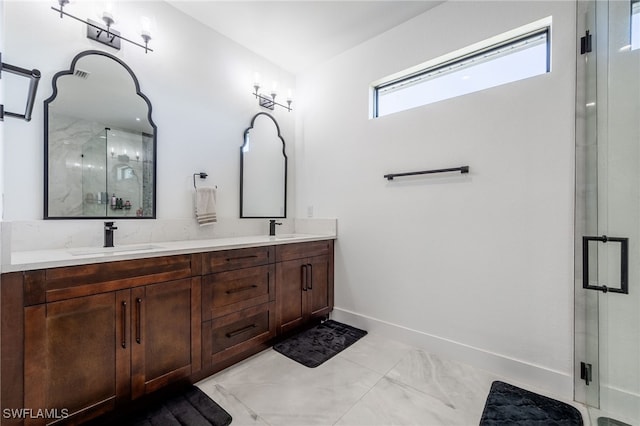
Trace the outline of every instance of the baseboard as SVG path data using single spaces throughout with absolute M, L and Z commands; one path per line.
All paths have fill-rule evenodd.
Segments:
M 600 410 L 606 413 L 615 413 L 615 419 L 635 424 L 634 422 L 629 420 L 635 419 L 636 423 L 640 416 L 640 394 L 631 391 L 611 386 L 605 383 L 601 383 L 600 394 Z
M 573 379 L 571 375 L 474 347 L 395 324 L 337 307 L 332 311 L 332 319 L 384 336 L 438 355 L 444 356 L 485 370 L 496 374 L 512 384 L 553 397 L 567 401 L 573 401 Z

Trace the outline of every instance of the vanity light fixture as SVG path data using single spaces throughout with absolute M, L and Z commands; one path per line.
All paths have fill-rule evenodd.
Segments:
M 61 18 L 67 16 L 87 25 L 87 38 L 97 41 L 118 50 L 120 49 L 120 39 L 144 49 L 146 53 L 150 51 L 153 52 L 153 49 L 149 48 L 148 44 L 151 39 L 151 34 L 149 28 L 149 19 L 143 18 L 141 37 L 144 41 L 144 45 L 136 42 L 124 37 L 117 31 L 111 28 L 115 21 L 113 14 L 109 11 L 102 12 L 102 20 L 106 29 L 98 23 L 89 19 L 85 20 L 79 18 L 69 13 L 64 11 L 64 7 L 69 4 L 69 0 L 57 0 L 60 8 L 51 7 L 51 9 L 59 13 Z
M 286 109 L 290 112 L 292 110 L 291 105 L 293 100 L 291 90 L 288 91 L 288 95 L 286 100 L 287 104 L 286 106 L 275 101 L 277 94 L 277 84 L 278 83 L 274 82 L 271 90 L 270 97 L 262 94 L 259 91 L 261 87 L 260 83 L 259 74 L 256 72 L 253 86 L 254 90 L 253 94 L 258 100 L 260 106 L 267 109 L 274 110 L 276 105 L 277 105 Z

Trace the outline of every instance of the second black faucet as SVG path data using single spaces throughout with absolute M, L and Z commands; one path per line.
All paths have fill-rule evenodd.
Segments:
M 114 222 L 104 222 L 104 247 L 114 247 L 114 230 L 118 229 L 118 228 L 114 226 Z
M 280 222 L 276 222 L 276 220 L 275 219 L 271 219 L 270 221 L 269 219 L 269 236 L 275 236 L 275 230 L 276 225 L 282 225 L 282 223 Z

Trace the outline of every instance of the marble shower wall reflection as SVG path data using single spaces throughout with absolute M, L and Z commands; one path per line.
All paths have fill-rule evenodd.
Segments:
M 49 129 L 49 215 L 53 217 L 125 217 L 148 216 L 152 215 L 153 199 L 153 136 L 106 126 L 104 123 L 93 122 L 50 112 Z M 113 196 L 120 200 L 115 209 L 112 205 Z

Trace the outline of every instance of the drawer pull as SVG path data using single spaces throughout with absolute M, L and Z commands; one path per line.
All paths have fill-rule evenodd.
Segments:
M 137 306 L 136 313 L 136 341 L 139 345 L 141 342 L 141 309 L 142 299 L 137 297 L 136 302 Z
M 121 317 L 122 328 L 121 330 L 122 340 L 121 344 L 122 348 L 126 349 L 126 333 L 127 305 L 126 301 L 122 301 L 122 319 Z
M 258 287 L 257 285 L 253 284 L 254 285 L 247 286 L 229 290 L 226 291 L 226 294 L 232 294 L 241 292 L 253 289 Z
M 307 285 L 307 276 L 308 278 L 307 269 L 307 265 L 305 264 L 301 266 L 301 275 L 302 291 L 306 291 L 308 290 Z
M 229 338 L 231 338 L 248 331 L 256 327 L 256 324 L 252 324 L 248 326 L 247 326 L 232 332 L 226 333 L 226 337 Z
M 259 256 L 257 255 L 249 255 L 245 256 L 241 256 L 230 258 L 226 258 L 227 263 L 228 262 L 232 262 L 232 261 L 248 259 L 256 258 Z
M 306 264 L 307 268 L 307 286 L 308 290 L 312 290 L 313 288 L 313 277 L 312 264 Z

